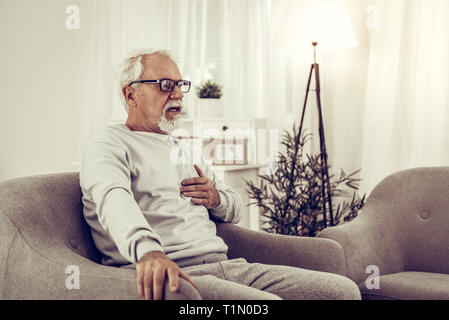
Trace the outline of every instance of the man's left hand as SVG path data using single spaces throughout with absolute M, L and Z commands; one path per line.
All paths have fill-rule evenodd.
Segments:
M 204 205 L 208 209 L 212 209 L 217 207 L 220 203 L 220 197 L 215 188 L 213 184 L 205 175 L 200 168 L 196 165 L 194 165 L 195 169 L 200 177 L 197 177 L 186 179 L 181 182 L 182 186 L 180 190 L 183 196 L 192 197 L 191 201 L 195 204 L 200 205 Z

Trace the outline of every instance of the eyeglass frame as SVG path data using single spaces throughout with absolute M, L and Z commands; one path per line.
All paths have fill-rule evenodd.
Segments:
M 189 86 L 189 89 L 185 92 L 180 91 L 183 93 L 188 93 L 190 90 L 191 86 L 191 82 L 187 80 L 175 80 L 167 78 L 162 78 L 164 79 L 154 80 L 139 80 L 133 81 L 127 85 L 130 86 L 136 83 L 158 83 L 161 92 L 173 92 L 176 85 L 177 86 L 180 88 L 181 88 L 179 84 L 181 82 L 187 82 Z M 175 85 L 171 91 L 167 91 L 162 89 L 162 81 L 165 80 L 169 80 L 174 82 L 175 84 Z

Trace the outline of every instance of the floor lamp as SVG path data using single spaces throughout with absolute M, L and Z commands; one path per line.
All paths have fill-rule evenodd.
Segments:
M 285 52 L 300 54 L 304 52 L 304 43 L 312 43 L 314 55 L 314 60 L 310 68 L 307 84 L 305 98 L 302 110 L 299 131 L 300 136 L 302 131 L 309 93 L 313 74 L 315 81 L 315 90 L 318 118 L 318 123 L 320 143 L 321 176 L 322 186 L 323 210 L 323 222 L 325 226 L 328 226 L 326 205 L 329 209 L 329 225 L 334 225 L 334 219 L 328 167 L 328 157 L 325 137 L 321 97 L 319 65 L 316 58 L 317 52 L 317 46 L 320 44 L 322 51 L 340 50 L 341 49 L 352 48 L 358 45 L 356 37 L 348 16 L 343 8 L 339 4 L 334 1 L 325 1 L 305 2 L 296 1 L 294 7 L 285 11 L 284 19 L 280 25 L 280 32 L 273 46 Z
M 327 203 L 329 207 L 329 222 L 332 227 L 334 224 L 333 218 L 334 218 L 333 212 L 332 199 L 330 191 L 330 186 L 327 157 L 328 157 L 325 139 L 324 125 L 322 112 L 320 92 L 320 84 L 319 65 L 316 61 L 316 48 L 318 44 L 317 42 L 312 42 L 314 50 L 314 61 L 311 66 L 307 83 L 305 98 L 303 106 L 298 136 L 301 135 L 303 126 L 309 92 L 311 91 L 310 87 L 313 73 L 315 76 L 315 89 L 318 118 L 320 146 L 322 192 L 323 200 L 327 199 Z M 326 200 L 323 203 L 323 221 L 324 225 L 327 225 L 326 210 Z

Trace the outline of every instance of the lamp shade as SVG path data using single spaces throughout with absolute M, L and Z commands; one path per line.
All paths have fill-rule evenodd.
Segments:
M 282 20 L 272 42 L 272 47 L 277 50 L 294 53 L 306 47 L 306 45 L 310 46 L 312 42 L 318 42 L 318 47 L 320 51 L 327 51 L 347 49 L 356 47 L 358 44 L 356 36 L 348 15 L 343 7 L 337 0 L 331 1 L 322 1 L 316 0 L 310 1 L 301 0 L 291 1 L 291 4 L 285 12 Z

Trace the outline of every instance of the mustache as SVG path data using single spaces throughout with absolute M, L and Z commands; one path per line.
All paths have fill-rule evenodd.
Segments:
M 169 100 L 165 105 L 163 109 L 163 114 L 165 114 L 169 108 L 174 107 L 180 107 L 181 109 L 181 117 L 184 118 L 188 116 L 188 109 L 187 111 L 184 107 L 184 104 L 182 100 Z
M 179 107 L 183 108 L 184 106 L 182 100 L 169 100 L 165 105 L 163 110 L 164 112 L 168 110 L 168 108 L 173 107 Z

